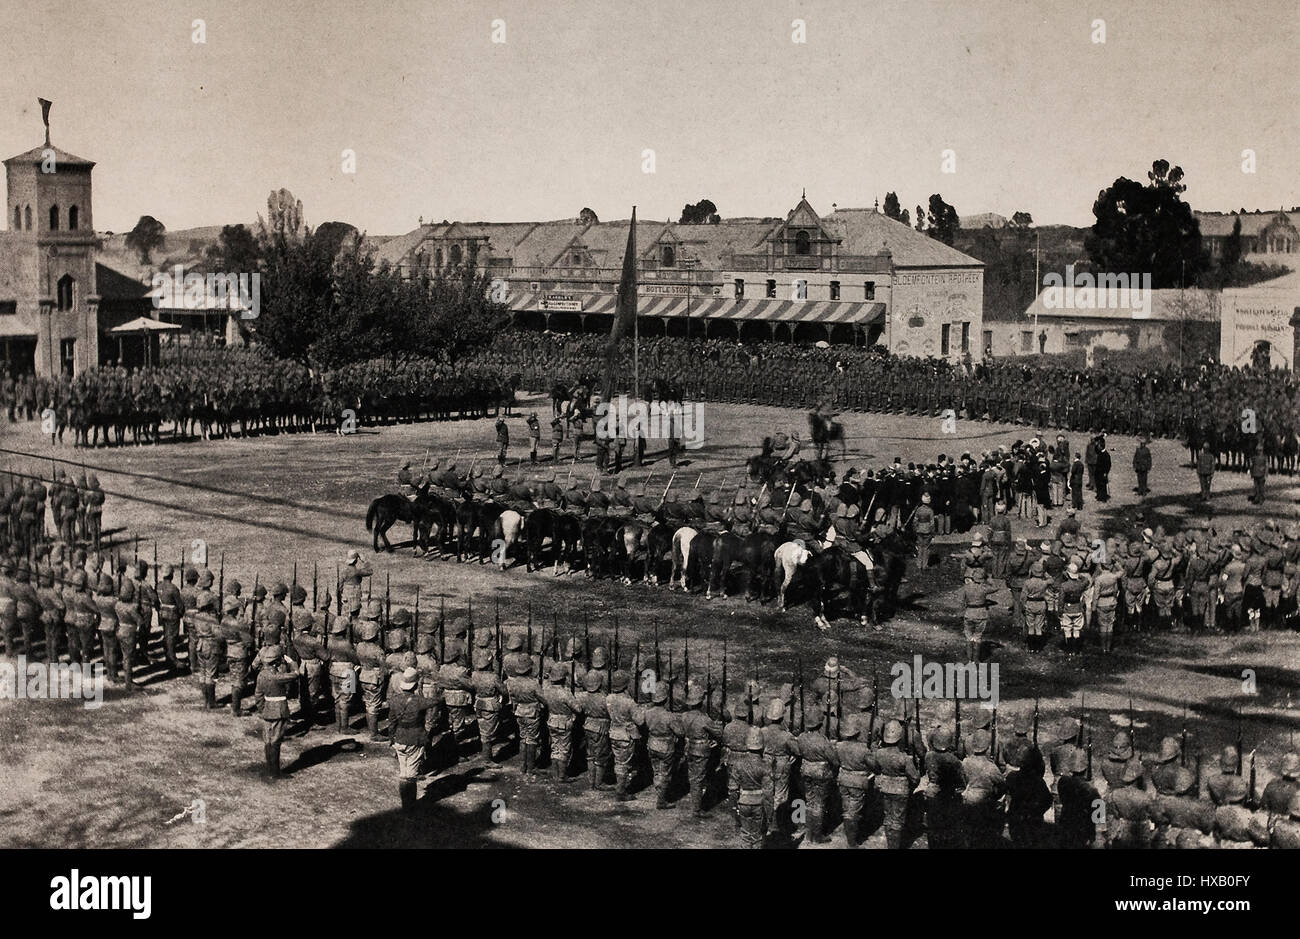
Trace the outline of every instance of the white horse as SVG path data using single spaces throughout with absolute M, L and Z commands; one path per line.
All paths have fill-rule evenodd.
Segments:
M 689 563 L 691 543 L 698 534 L 698 530 L 688 527 L 683 527 L 674 532 L 672 544 L 672 569 L 669 580 L 669 589 L 674 589 L 679 570 L 681 589 L 687 590 L 687 575 L 689 568 Z
M 493 549 L 493 559 L 497 562 L 499 570 L 505 571 L 510 549 L 517 544 L 524 525 L 524 517 L 518 512 L 511 509 L 505 509 L 496 520 L 495 527 Z

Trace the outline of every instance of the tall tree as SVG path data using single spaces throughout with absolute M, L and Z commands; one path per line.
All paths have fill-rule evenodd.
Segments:
M 1014 212 L 1009 224 L 1011 228 L 1023 230 L 1031 228 L 1033 224 L 1032 214 L 1022 211 Z
M 336 307 L 333 275 L 334 255 L 323 239 L 315 238 L 309 229 L 301 238 L 288 237 L 284 232 L 264 232 L 261 239 L 262 271 L 260 316 L 251 322 L 251 331 L 276 355 L 305 365 L 309 363 L 313 346 L 322 335 L 341 334 L 340 322 L 343 318 Z
M 883 209 L 883 213 L 886 217 L 897 220 L 901 219 L 902 212 L 897 193 L 892 191 L 887 193 L 884 198 Z
M 264 225 L 272 234 L 280 234 L 290 238 L 295 238 L 302 234 L 303 226 L 303 209 L 301 200 L 297 200 L 289 190 L 283 188 L 270 192 L 267 203 L 268 215 Z
M 148 214 L 140 217 L 132 231 L 127 234 L 125 240 L 125 245 L 138 253 L 141 264 L 152 264 L 151 257 L 153 251 L 163 246 L 165 240 L 166 228 L 160 221 Z
M 918 204 L 916 207 L 916 212 L 915 227 L 916 231 L 921 232 L 925 231 L 926 223 L 925 212 L 922 206 Z
M 251 273 L 258 270 L 260 265 L 260 247 L 253 233 L 243 223 L 223 226 L 217 243 L 206 247 L 203 263 L 208 272 L 239 273 Z
M 596 213 L 590 207 L 584 207 L 579 214 L 578 219 L 581 224 L 586 225 L 598 224 L 599 220 Z
M 705 198 L 694 204 L 685 204 L 678 224 L 717 224 L 720 220 L 715 204 L 710 200 Z
M 1194 285 L 1208 267 L 1209 261 L 1202 244 L 1199 226 L 1189 205 L 1179 197 L 1185 189 L 1182 169 L 1157 159 L 1149 172 L 1147 185 L 1122 177 L 1100 192 L 1093 206 L 1095 222 L 1085 241 L 1085 247 L 1099 272 L 1150 274 L 1155 289 Z
M 1230 234 L 1225 241 L 1221 261 L 1221 268 L 1228 270 L 1236 266 L 1241 259 L 1242 247 L 1241 221 L 1239 217 L 1234 220 L 1234 224 Z
M 926 232 L 933 238 L 951 246 L 961 222 L 955 208 L 944 201 L 941 194 L 931 194 L 929 201 L 928 224 Z
M 909 210 L 905 209 L 902 209 L 898 220 L 903 224 L 910 226 L 911 223 L 910 218 Z

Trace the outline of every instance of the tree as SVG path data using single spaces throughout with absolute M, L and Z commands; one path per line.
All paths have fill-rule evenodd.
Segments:
M 903 224 L 910 226 L 911 223 L 910 218 L 909 210 L 905 209 L 901 209 L 901 214 L 898 220 Z
M 886 217 L 896 220 L 901 220 L 902 212 L 897 194 L 893 191 L 886 193 L 884 199 L 883 212 Z
M 694 204 L 685 204 L 678 224 L 716 224 L 720 223 L 720 217 L 717 213 L 717 208 L 713 202 L 706 198 Z
M 270 193 L 267 203 L 268 214 L 266 222 L 262 224 L 273 234 L 280 234 L 294 239 L 302 234 L 303 224 L 302 202 L 296 199 L 289 190 L 282 188 Z
M 336 306 L 333 271 L 335 257 L 327 243 L 307 229 L 301 238 L 288 237 L 283 231 L 267 232 L 264 226 L 259 246 L 262 258 L 261 305 L 259 318 L 251 321 L 251 332 L 277 356 L 306 365 L 311 362 L 313 346 L 321 336 L 345 339 L 341 315 Z
M 354 243 L 361 238 L 359 230 L 349 223 L 338 221 L 324 222 L 315 229 L 316 236 L 324 240 L 326 246 L 332 247 L 332 254 L 337 255 L 346 246 Z
M 251 273 L 259 269 L 260 261 L 260 246 L 251 231 L 243 224 L 223 226 L 217 244 L 208 246 L 204 253 L 204 265 L 208 273 Z
M 596 213 L 590 207 L 584 207 L 580 212 L 578 218 L 580 224 L 587 225 L 599 224 L 599 220 Z
M 952 244 L 956 233 L 960 226 L 960 221 L 955 208 L 944 201 L 941 195 L 936 193 L 931 195 L 929 202 L 928 223 L 926 231 L 931 237 L 948 245 Z
M 926 223 L 924 208 L 918 204 L 916 207 L 916 212 L 915 229 L 919 232 L 924 232 Z
M 1240 260 L 1242 252 L 1241 222 L 1239 217 L 1234 220 L 1232 231 L 1225 241 L 1220 266 L 1225 270 L 1229 270 L 1236 266 Z
M 1016 211 L 1013 215 L 1010 221 L 1010 227 L 1021 230 L 1030 229 L 1033 225 L 1033 219 L 1030 213 L 1022 211 Z
M 1202 245 L 1199 225 L 1190 208 L 1179 196 L 1185 189 L 1182 169 L 1158 159 L 1152 165 L 1147 185 L 1122 177 L 1100 192 L 1093 206 L 1095 221 L 1084 245 L 1098 271 L 1105 273 L 1149 273 L 1155 289 L 1192 285 L 1208 269 L 1209 261 Z
M 125 240 L 126 246 L 136 251 L 140 258 L 140 263 L 146 265 L 151 264 L 151 255 L 153 251 L 163 246 L 165 242 L 166 227 L 153 216 L 145 215 L 140 217 L 132 231 L 127 234 Z

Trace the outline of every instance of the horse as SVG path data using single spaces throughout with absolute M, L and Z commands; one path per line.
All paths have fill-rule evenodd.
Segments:
M 418 555 L 422 540 L 421 523 L 427 515 L 423 507 L 398 494 L 387 494 L 372 501 L 368 509 L 365 522 L 367 531 L 372 533 L 372 542 L 374 553 L 380 553 L 379 540 L 383 541 L 385 550 L 391 553 L 394 549 L 386 533 L 398 521 L 411 522 L 413 527 L 412 537 Z
M 810 435 L 819 459 L 823 460 L 827 459 L 827 450 L 832 442 L 839 441 L 841 448 L 841 459 L 847 459 L 846 443 L 843 427 L 840 423 L 828 417 L 824 417 L 817 411 L 808 412 L 808 420 Z
M 622 550 L 621 555 L 616 551 L 616 559 L 620 561 L 620 571 L 624 584 L 628 585 L 632 584 L 631 569 L 637 557 L 645 551 L 648 545 L 649 526 L 635 518 L 625 518 L 620 526 L 614 531 L 613 540 L 616 546 L 621 544 Z M 645 563 L 647 568 L 652 565 L 647 553 Z
M 690 561 L 692 543 L 699 533 L 696 529 L 683 525 L 673 535 L 671 544 L 672 556 L 672 567 L 669 580 L 669 589 L 675 589 L 680 572 L 680 585 L 682 590 L 687 590 L 687 574 Z
M 745 594 L 747 602 L 764 601 L 766 593 L 770 592 L 775 577 L 775 562 L 774 555 L 777 545 L 775 536 L 757 530 L 747 535 L 742 539 L 739 553 L 736 559 L 746 570 Z M 755 581 L 759 587 L 755 591 Z
M 468 492 L 463 500 L 456 504 L 457 561 L 463 561 L 467 545 L 477 536 L 477 553 L 480 565 L 490 554 L 490 534 L 494 531 L 496 522 L 504 507 L 494 501 L 476 502 Z
M 507 508 L 502 511 L 495 521 L 494 526 L 494 538 L 492 547 L 493 559 L 497 564 L 499 570 L 505 571 L 509 557 L 510 549 L 516 545 L 523 530 L 525 520 L 523 515 L 515 510 Z
M 709 563 L 705 599 L 710 601 L 716 588 L 724 599 L 727 597 L 727 578 L 732 564 L 741 560 L 743 542 L 739 536 L 730 532 L 721 532 L 713 535 L 707 547 L 707 551 Z M 706 553 L 701 550 L 701 557 Z
M 588 577 L 599 578 L 608 573 L 610 556 L 614 548 L 611 537 L 614 529 L 609 526 L 611 518 L 595 516 L 586 518 L 582 525 L 581 534 L 584 558 Z
M 664 522 L 658 522 L 649 529 L 646 537 L 645 558 L 643 570 L 643 584 L 659 586 L 658 573 L 662 560 L 673 548 L 673 541 L 676 530 L 674 526 Z
M 524 523 L 524 532 L 527 543 L 527 570 L 531 572 L 542 565 L 539 559 L 543 549 L 546 537 L 551 539 L 554 575 L 559 576 L 560 561 L 564 560 L 567 573 L 571 573 L 581 534 L 581 527 L 576 517 L 553 509 L 543 508 L 530 512 Z

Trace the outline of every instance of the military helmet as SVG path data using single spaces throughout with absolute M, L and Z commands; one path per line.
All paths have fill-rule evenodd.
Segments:
M 612 676 L 611 683 L 611 690 L 616 693 L 625 691 L 628 687 L 630 680 L 630 676 L 628 672 L 620 669 L 615 671 Z
M 1185 767 L 1179 766 L 1174 775 L 1172 786 L 1173 793 L 1177 795 L 1183 795 L 1192 791 L 1196 784 L 1196 777 L 1190 770 Z
M 1238 756 L 1238 752 L 1235 746 L 1225 746 L 1221 752 L 1219 762 L 1221 772 L 1226 773 L 1235 773 Z
M 1130 759 L 1125 764 L 1121 772 L 1121 778 L 1124 783 L 1132 783 L 1142 778 L 1144 773 L 1142 763 L 1136 759 Z
M 1232 776 L 1227 780 L 1222 792 L 1222 799 L 1225 804 L 1240 804 L 1244 802 L 1248 792 L 1247 782 L 1238 776 Z
M 286 614 L 284 610 L 279 608 L 273 608 L 267 614 L 267 622 L 272 625 L 278 627 L 284 626 L 286 619 Z
M 240 608 L 240 604 L 238 598 L 234 596 L 229 596 L 224 599 L 222 606 L 222 612 L 226 614 L 237 613 Z
M 405 633 L 401 630 L 395 629 L 390 629 L 385 632 L 384 637 L 384 648 L 391 653 L 400 650 L 405 646 L 407 638 Z
M 1168 763 L 1178 758 L 1180 754 L 1180 746 L 1178 740 L 1170 736 L 1166 736 L 1161 741 L 1157 761 L 1161 763 Z
M 812 707 L 804 711 L 802 717 L 802 722 L 805 729 L 815 729 L 821 726 L 823 720 L 823 716 L 819 707 Z
M 254 599 L 260 601 L 264 600 L 267 594 L 266 586 L 259 583 L 254 589 L 253 594 Z
M 597 670 L 604 669 L 608 663 L 608 655 L 603 647 L 598 646 L 592 650 L 591 661 L 591 667 Z
M 209 589 L 213 584 L 215 579 L 210 569 L 204 568 L 199 574 L 199 587 L 202 589 Z
M 562 664 L 556 663 L 552 668 L 548 679 L 554 684 L 561 684 L 567 681 L 570 674 L 569 669 Z
M 850 715 L 845 717 L 839 722 L 838 735 L 841 739 L 847 740 L 851 740 L 858 737 L 862 730 L 862 722 L 856 716 Z
M 383 606 L 381 602 L 377 600 L 371 600 L 363 606 L 361 614 L 362 619 L 369 621 L 377 621 L 381 618 L 383 611 Z
M 973 732 L 970 736 L 970 749 L 973 754 L 982 754 L 987 753 L 991 744 L 990 734 L 986 731 L 981 729 Z
M 525 677 L 531 674 L 533 664 L 531 658 L 524 656 L 520 656 L 513 659 L 510 666 L 512 674 L 517 677 Z
M 237 579 L 232 579 L 226 586 L 226 591 L 236 596 L 240 595 L 242 591 L 242 585 Z M 141 560 L 139 576 L 143 578 L 147 572 L 147 565 Z
M 495 631 L 491 628 L 484 628 L 476 631 L 474 638 L 474 644 L 476 648 L 491 648 L 495 646 Z
M 1067 717 L 1060 720 L 1055 729 L 1055 739 L 1060 742 L 1068 742 L 1077 738 L 1080 728 L 1079 721 L 1075 718 Z
M 697 682 L 688 683 L 686 698 L 686 705 L 691 708 L 698 707 L 704 703 L 705 699 L 705 690 Z
M 785 707 L 784 702 L 777 697 L 773 697 L 769 702 L 767 707 L 765 716 L 769 722 L 774 723 L 781 721 L 784 717 L 785 713 Z
M 930 740 L 930 744 L 933 749 L 939 752 L 946 752 L 952 749 L 953 741 L 952 732 L 945 728 L 938 728 L 931 733 Z
M 505 642 L 505 647 L 508 651 L 515 652 L 522 651 L 524 647 L 524 637 L 517 633 L 512 633 L 507 635 Z
M 296 584 L 293 588 L 291 598 L 291 603 L 295 604 L 304 603 L 308 597 L 305 589 L 301 584 Z
M 585 673 L 582 684 L 585 690 L 590 693 L 598 692 L 602 688 L 604 672 L 593 669 Z
M 348 621 L 343 617 L 334 617 L 330 623 L 330 631 L 331 635 L 338 635 L 345 634 L 348 629 Z
M 1013 732 L 1017 735 L 1028 735 L 1032 728 L 1033 719 L 1030 712 L 1024 711 L 1015 715 L 1013 722 Z
M 282 582 L 277 582 L 274 586 L 271 592 L 274 599 L 283 599 L 288 593 L 288 587 Z
M 493 659 L 493 655 L 491 649 L 479 648 L 474 650 L 472 662 L 474 670 L 486 670 L 491 666 Z
M 895 744 L 901 741 L 904 736 L 904 729 L 902 723 L 897 720 L 891 720 L 886 723 L 882 733 L 882 741 L 887 745 Z
M 394 627 L 404 628 L 410 625 L 412 618 L 411 611 L 405 608 L 399 608 L 394 610 L 390 620 L 390 625 Z
M 1115 734 L 1107 758 L 1119 760 L 1129 760 L 1133 757 L 1132 740 L 1130 732 L 1126 730 L 1120 730 Z
M 135 585 L 133 581 L 123 577 L 118 592 L 118 600 L 124 603 L 129 603 L 135 601 Z
M 365 641 L 372 641 L 378 637 L 379 633 L 378 621 L 367 619 L 362 619 L 357 626 L 357 635 L 360 640 Z
M 426 655 L 432 653 L 436 647 L 437 643 L 436 636 L 430 633 L 421 633 L 417 636 L 416 645 L 416 652 L 420 655 Z
M 656 704 L 661 704 L 668 701 L 669 692 L 667 682 L 661 681 L 655 682 L 652 694 L 652 702 Z

